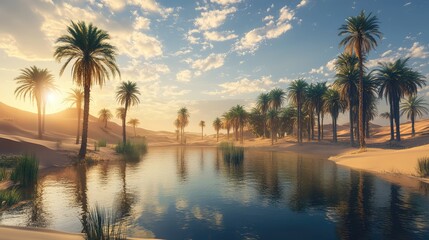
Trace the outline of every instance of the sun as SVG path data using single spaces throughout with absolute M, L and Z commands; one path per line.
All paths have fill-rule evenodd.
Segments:
M 57 97 L 54 93 L 50 92 L 46 94 L 46 98 L 47 102 L 51 103 L 55 103 L 55 102 L 57 99 Z

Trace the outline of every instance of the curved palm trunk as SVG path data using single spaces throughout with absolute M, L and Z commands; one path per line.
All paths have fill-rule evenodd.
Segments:
M 364 122 L 363 111 L 364 113 L 363 98 L 364 98 L 363 93 L 363 59 L 361 46 L 360 43 L 362 42 L 359 42 L 358 50 L 359 52 L 359 90 L 359 105 L 358 118 L 359 142 L 360 148 L 363 149 L 366 147 L 365 141 Z
M 89 113 L 90 95 L 90 88 L 89 81 L 85 79 L 84 92 L 84 104 L 83 119 L 82 134 L 81 145 L 79 153 L 79 159 L 81 160 L 85 159 L 87 148 L 88 128 Z
M 395 115 L 396 134 L 396 139 L 397 141 L 401 141 L 400 130 L 400 120 L 399 103 L 399 98 L 397 99 L 395 99 L 394 111 Z
M 349 115 L 350 131 L 350 143 L 353 147 L 354 143 L 354 122 L 353 111 L 352 100 L 352 96 L 350 96 L 349 105 Z
M 392 97 L 389 96 L 389 101 L 390 113 L 389 117 L 390 127 L 390 134 L 391 136 L 390 141 L 393 141 L 394 139 L 394 125 L 393 121 L 394 117 L 393 102 Z
M 413 138 L 415 135 L 415 126 L 414 128 L 415 124 L 415 116 L 413 111 L 411 114 L 411 122 L 412 136 Z
M 79 144 L 80 132 L 80 128 L 81 112 L 81 104 L 79 104 L 81 103 L 77 104 L 77 129 L 76 142 L 74 143 Z
M 41 105 L 40 100 L 37 100 L 36 98 L 37 103 L 38 119 L 38 138 L 41 139 L 43 138 L 42 133 L 43 135 L 42 128 L 42 120 Z

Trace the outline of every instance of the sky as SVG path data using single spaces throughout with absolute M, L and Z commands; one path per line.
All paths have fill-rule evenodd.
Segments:
M 378 17 L 383 36 L 377 48 L 369 54 L 367 66 L 372 69 L 380 62 L 393 61 L 401 57 L 410 57 L 409 65 L 429 78 L 429 35 L 427 31 L 429 0 L 363 0 L 359 1 L 339 0 L 299 0 L 277 1 L 245 0 L 206 0 L 200 1 L 180 0 L 72 0 L 68 1 L 52 0 L 2 0 L 0 4 L 0 77 L 2 84 L 0 91 L 0 102 L 28 111 L 36 112 L 36 106 L 28 100 L 16 98 L 14 92 L 16 85 L 15 79 L 22 69 L 33 65 L 50 70 L 60 91 L 52 95 L 47 107 L 47 113 L 59 112 L 70 106 L 62 101 L 73 86 L 70 67 L 60 77 L 59 70 L 62 64 L 53 59 L 55 40 L 65 33 L 70 21 L 82 21 L 91 22 L 98 27 L 109 32 L 112 44 L 117 47 L 117 63 L 121 72 L 121 78 L 110 79 L 102 88 L 95 86 L 91 93 L 91 114 L 96 115 L 101 108 L 107 108 L 114 112 L 119 105 L 115 99 L 115 92 L 121 81 L 136 81 L 141 91 L 141 103 L 131 108 L 129 117 L 140 119 L 141 127 L 154 130 L 174 130 L 173 122 L 180 107 L 186 106 L 190 112 L 190 123 L 187 129 L 196 132 L 200 131 L 198 124 L 200 120 L 206 121 L 206 132 L 212 133 L 211 124 L 215 118 L 236 104 L 244 105 L 249 110 L 254 106 L 257 95 L 276 87 L 286 89 L 292 80 L 302 78 L 309 82 L 325 81 L 332 83 L 335 74 L 333 70 L 334 58 L 344 50 L 337 45 L 341 39 L 338 29 L 348 16 L 355 16 L 362 10 L 372 13 Z M 429 87 L 418 92 L 429 101 Z M 385 100 L 380 100 L 379 113 L 386 111 Z M 386 124 L 383 119 L 377 118 L 374 123 Z M 340 124 L 346 122 L 346 115 L 340 117 Z

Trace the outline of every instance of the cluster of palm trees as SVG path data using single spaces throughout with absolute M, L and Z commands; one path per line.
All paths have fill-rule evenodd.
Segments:
M 177 129 L 176 131 L 177 135 L 177 140 L 179 140 L 179 134 L 180 136 L 180 142 L 181 144 L 185 144 L 186 143 L 185 130 L 184 130 L 187 125 L 188 127 L 189 121 L 189 119 L 190 115 L 188 109 L 185 107 L 183 107 L 179 109 L 177 113 L 177 117 L 174 123 Z M 205 125 L 205 123 L 204 123 L 202 127 L 202 129 Z
M 93 25 L 80 21 L 76 23 L 72 21 L 67 28 L 67 33 L 57 39 L 55 48 L 54 57 L 58 62 L 65 61 L 59 72 L 61 76 L 70 64 L 73 82 L 78 86 L 68 94 L 67 101 L 76 106 L 78 118 L 78 127 L 76 139 L 78 145 L 81 134 L 81 146 L 79 152 L 79 159 L 84 159 L 86 155 L 88 132 L 88 125 L 90 105 L 90 95 L 93 85 L 103 86 L 107 80 L 121 74 L 116 63 L 117 49 L 109 43 L 110 35 L 105 31 Z M 53 82 L 54 80 L 53 76 L 47 69 L 43 69 L 33 66 L 33 67 L 22 69 L 20 74 L 16 79 L 18 86 L 15 91 L 16 96 L 25 98 L 28 96 L 31 100 L 36 102 L 38 114 L 38 137 L 42 139 L 44 130 L 44 119 L 46 104 L 46 98 L 47 92 L 58 90 Z M 129 82 L 122 82 L 116 93 L 116 100 L 124 107 L 116 110 L 122 122 L 123 136 L 123 143 L 126 143 L 126 133 L 125 128 L 127 112 L 130 107 L 139 103 L 138 96 L 140 93 L 136 83 L 128 81 Z M 107 109 L 103 109 L 99 111 L 100 119 L 104 122 L 104 126 L 107 127 L 107 123 L 113 116 L 111 112 Z M 129 124 L 135 128 L 140 122 L 136 119 L 130 119 Z M 80 122 L 81 120 L 82 104 L 83 106 L 83 118 L 82 131 Z

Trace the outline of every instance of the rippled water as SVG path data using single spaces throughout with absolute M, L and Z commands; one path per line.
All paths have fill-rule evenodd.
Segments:
M 90 208 L 97 205 L 116 208 L 123 217 L 127 219 L 129 235 L 137 237 L 153 237 L 171 239 L 429 239 L 429 206 L 428 187 L 423 184 L 420 190 L 409 190 L 382 180 L 373 175 L 336 166 L 333 162 L 303 157 L 292 153 L 263 152 L 251 150 L 245 151 L 245 161 L 241 164 L 228 164 L 223 161 L 222 156 L 215 148 L 153 148 L 136 163 L 106 162 L 91 166 L 71 167 L 42 177 L 33 193 L 29 193 L 33 201 L 19 208 L 0 213 L 0 224 L 43 227 L 72 232 L 81 232 L 80 216 Z

